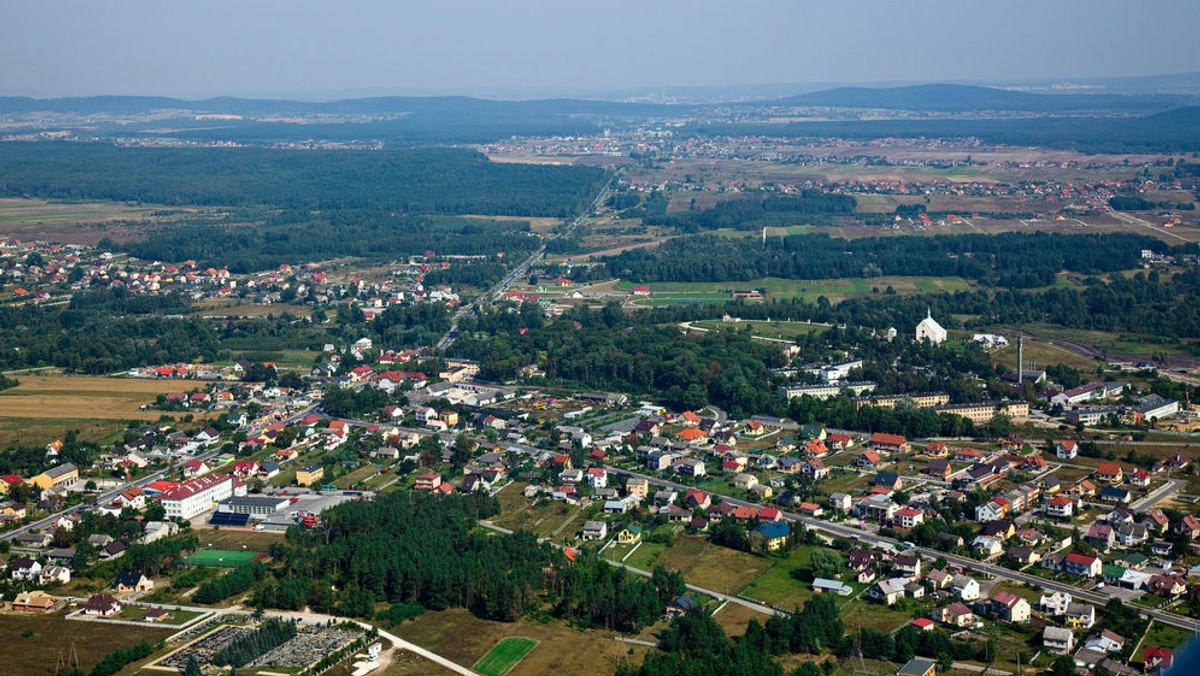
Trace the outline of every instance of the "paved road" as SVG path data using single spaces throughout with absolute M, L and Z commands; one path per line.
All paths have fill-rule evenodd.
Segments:
M 609 193 L 612 182 L 612 178 L 604 185 L 597 196 L 585 211 L 580 214 L 558 233 L 551 237 L 516 268 L 509 273 L 499 282 L 469 304 L 459 309 L 452 318 L 452 327 L 437 341 L 436 348 L 445 351 L 457 338 L 459 320 L 485 303 L 499 298 L 504 291 L 517 279 L 526 275 L 529 270 L 545 253 L 547 243 L 569 235 L 586 219 L 589 212 L 601 205 Z
M 1034 585 L 1039 585 L 1043 588 L 1072 594 L 1075 598 L 1103 606 L 1111 599 L 1108 595 L 1082 589 L 1074 585 L 1066 584 L 949 553 L 937 552 L 949 562 L 970 569 L 986 573 L 994 577 Z M 834 535 L 875 545 L 900 546 L 900 541 L 877 535 L 853 526 L 819 520 L 783 511 L 785 520 L 802 523 L 807 527 Z M 1200 621 L 1160 610 L 1138 608 L 1141 614 L 1171 625 L 1195 632 L 1200 632 Z M 620 475 L 643 477 L 654 484 L 684 491 L 694 488 L 686 485 L 612 466 L 606 466 L 607 471 Z M 759 507 L 759 504 L 706 491 L 735 506 Z
M 1178 489 L 1186 484 L 1185 481 L 1177 479 L 1168 479 L 1167 483 L 1131 504 L 1130 508 L 1136 511 L 1143 511 L 1151 508 L 1158 503 L 1174 494 Z

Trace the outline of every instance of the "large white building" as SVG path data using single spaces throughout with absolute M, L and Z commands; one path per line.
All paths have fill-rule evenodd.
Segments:
M 244 484 L 229 475 L 214 473 L 183 482 L 163 493 L 161 500 L 167 517 L 178 517 L 184 519 L 190 519 L 211 509 L 217 502 L 246 492 Z
M 942 343 L 947 339 L 947 331 L 937 322 L 932 318 L 931 311 L 927 311 L 927 317 L 917 325 L 915 333 L 916 342 L 927 341 L 934 346 Z

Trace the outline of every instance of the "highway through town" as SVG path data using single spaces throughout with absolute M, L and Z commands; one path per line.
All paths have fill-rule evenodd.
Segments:
M 437 349 L 445 351 L 457 337 L 459 320 L 484 304 L 499 299 L 506 289 L 516 280 L 526 275 L 529 271 L 544 254 L 549 243 L 573 233 L 586 219 L 591 211 L 599 207 L 608 195 L 612 184 L 611 177 L 587 209 L 577 216 L 565 227 L 547 240 L 523 262 L 509 273 L 500 281 L 473 301 L 459 309 L 454 315 L 451 328 L 440 339 L 436 345 Z

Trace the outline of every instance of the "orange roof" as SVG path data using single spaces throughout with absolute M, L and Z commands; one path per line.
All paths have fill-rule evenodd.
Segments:
M 733 516 L 738 519 L 755 519 L 758 515 L 758 508 L 747 506 L 738 506 L 735 510 Z
M 1122 473 L 1122 470 L 1119 464 L 1114 462 L 1100 462 L 1097 474 L 1110 476 L 1114 476 Z
M 706 437 L 707 435 L 701 430 L 692 428 L 682 430 L 677 434 L 678 438 L 687 441 L 695 441 Z

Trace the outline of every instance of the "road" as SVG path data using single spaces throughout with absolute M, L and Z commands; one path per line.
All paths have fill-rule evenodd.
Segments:
M 548 243 L 571 234 L 587 217 L 589 212 L 601 205 L 609 193 L 612 182 L 612 178 L 602 187 L 598 195 L 584 212 L 578 215 L 562 230 L 548 239 L 524 261 L 496 284 L 469 304 L 459 309 L 452 318 L 452 326 L 439 340 L 436 345 L 437 349 L 444 351 L 457 339 L 459 320 L 485 303 L 498 299 L 515 280 L 526 275 L 532 267 L 545 253 Z
M 1107 595 L 1085 590 L 1073 585 L 1062 583 L 953 554 L 938 552 L 939 556 L 964 568 L 986 573 L 996 578 L 1036 585 L 1046 589 L 1068 593 L 1077 598 L 1103 607 L 1111 598 Z M 784 518 L 788 521 L 802 523 L 808 528 L 834 535 L 875 545 L 901 546 L 899 541 L 874 534 L 856 527 L 802 516 L 783 511 Z M 1200 632 L 1200 622 L 1177 614 L 1154 609 L 1138 608 L 1140 614 L 1192 632 Z M 686 485 L 612 466 L 605 466 L 608 471 L 618 475 L 633 476 L 644 478 L 654 484 L 684 491 L 694 488 Z M 735 506 L 761 507 L 759 504 L 715 493 L 708 492 Z
M 1142 511 L 1149 509 L 1159 502 L 1174 494 L 1179 488 L 1186 484 L 1185 481 L 1177 479 L 1168 479 L 1167 483 L 1130 505 L 1131 510 Z
M 687 589 L 725 602 L 738 604 L 766 615 L 786 615 L 786 613 L 767 606 L 705 588 L 690 584 L 686 584 Z M 644 577 L 652 577 L 652 572 L 622 563 L 605 559 L 609 564 L 620 567 Z M 512 534 L 512 530 L 497 525 L 489 521 L 484 520 L 479 523 L 487 528 L 503 533 Z M 546 542 L 559 549 L 563 549 L 562 546 L 542 537 L 539 541 Z
M 113 500 L 120 494 L 132 486 L 141 488 L 162 479 L 172 470 L 168 467 L 131 482 L 127 482 L 99 495 L 90 503 L 85 503 L 62 510 L 0 535 L 0 540 L 11 540 L 24 533 L 34 529 L 39 529 L 51 523 L 67 513 L 84 511 L 91 504 L 104 504 Z M 295 414 L 284 421 L 289 424 L 293 423 L 303 418 L 316 409 L 318 405 L 313 405 Z M 214 447 L 189 459 L 205 461 L 217 455 L 220 451 L 219 447 Z M 257 432 L 252 431 L 251 436 L 255 436 Z

